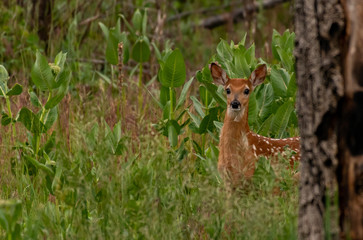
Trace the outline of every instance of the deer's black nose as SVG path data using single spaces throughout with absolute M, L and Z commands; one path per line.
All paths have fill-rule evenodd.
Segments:
M 240 106 L 241 105 L 239 101 L 237 100 L 233 100 L 231 103 L 232 110 L 233 109 L 238 109 Z

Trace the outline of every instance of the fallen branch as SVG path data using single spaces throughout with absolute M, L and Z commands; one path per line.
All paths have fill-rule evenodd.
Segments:
M 248 14 L 250 14 L 254 12 L 259 12 L 260 8 L 265 9 L 269 9 L 275 7 L 275 6 L 286 2 L 290 2 L 292 0 L 265 0 L 260 7 L 259 3 L 252 3 L 248 4 L 245 6 L 237 9 L 231 12 L 222 14 L 204 19 L 198 24 L 193 27 L 195 27 L 211 29 L 225 24 L 229 22 L 230 21 L 236 22 L 240 20 L 245 18 Z

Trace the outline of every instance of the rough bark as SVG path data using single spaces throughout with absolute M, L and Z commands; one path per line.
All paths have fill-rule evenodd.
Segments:
M 340 42 L 344 32 L 344 12 L 339 0 L 296 0 L 295 2 L 296 60 L 298 95 L 297 108 L 301 138 L 301 163 L 300 167 L 301 175 L 300 184 L 298 233 L 300 239 L 324 239 L 325 235 L 324 230 L 325 225 L 324 216 L 328 210 L 326 205 L 328 201 L 336 183 L 336 170 L 338 163 L 336 155 L 338 150 L 337 143 L 337 113 L 338 103 L 343 95 L 343 80 L 341 64 L 342 60 L 342 55 Z M 331 229 L 329 230 L 333 238 L 337 237 Z
M 351 239 L 363 239 L 363 58 L 363 30 L 361 27 L 363 20 L 363 6 L 361 0 L 348 0 L 344 2 L 347 21 L 347 28 L 345 41 L 346 51 L 344 66 L 345 67 L 344 76 L 345 77 L 344 90 L 345 95 L 340 104 L 339 161 L 338 177 L 339 187 L 340 217 L 340 226 L 342 230 L 341 237 Z

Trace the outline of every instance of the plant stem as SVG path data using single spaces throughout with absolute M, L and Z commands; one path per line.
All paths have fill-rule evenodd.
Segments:
M 139 110 L 139 114 L 141 118 L 141 114 L 143 102 L 142 91 L 142 74 L 143 68 L 142 63 L 139 63 L 139 74 L 138 89 L 139 93 L 138 91 L 138 98 Z
M 35 141 L 35 154 L 37 157 L 38 159 L 38 155 L 40 143 L 40 133 L 34 135 L 36 143 Z M 40 122 L 43 123 L 44 117 L 46 112 L 50 111 L 48 109 L 47 111 L 43 105 L 42 110 L 41 116 L 40 118 Z M 52 96 L 52 92 L 50 91 L 49 90 L 48 98 L 46 103 L 50 100 Z
M 8 110 L 9 116 L 11 120 L 12 130 L 12 139 L 14 140 L 16 133 L 15 125 L 13 121 L 13 117 L 10 104 L 10 100 L 8 96 L 5 96 Z
M 169 116 L 170 120 L 174 119 L 174 111 L 173 100 L 174 96 L 172 95 L 174 95 L 173 88 L 171 87 L 169 87 L 170 101 L 170 114 Z

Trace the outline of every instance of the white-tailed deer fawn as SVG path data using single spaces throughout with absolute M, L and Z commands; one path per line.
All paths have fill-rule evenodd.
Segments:
M 276 155 L 280 152 L 284 152 L 286 146 L 297 153 L 291 157 L 291 163 L 300 159 L 300 148 L 299 144 L 300 138 L 296 137 L 283 139 L 276 139 L 264 137 L 253 132 L 249 129 L 248 120 L 248 109 L 249 97 L 255 87 L 264 82 L 267 70 L 266 65 L 262 65 L 252 72 L 251 76 L 247 79 L 239 79 L 241 78 L 230 79 L 222 68 L 216 63 L 210 64 L 210 71 L 215 83 L 223 85 L 227 95 L 227 109 L 220 137 L 219 150 L 218 168 L 222 175 L 227 173 L 231 179 L 232 183 L 238 184 L 242 177 L 248 179 L 253 175 L 255 168 L 255 164 L 259 156 L 271 157 Z

